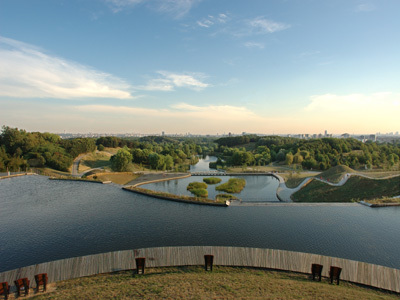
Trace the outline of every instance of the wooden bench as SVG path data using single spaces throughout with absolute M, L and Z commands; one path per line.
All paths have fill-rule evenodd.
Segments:
M 24 291 L 26 296 L 27 295 L 29 294 L 29 288 L 30 280 L 29 282 L 28 278 L 21 278 L 14 281 L 15 285 L 16 285 L 17 291 L 18 296 L 21 296 L 21 292 Z
M 9 291 L 10 287 L 9 288 L 8 282 L 1 282 L 0 285 L 0 296 L 3 295 L 5 300 L 7 300 L 9 295 Z
M 35 275 L 36 287 L 38 293 L 41 285 L 42 287 L 43 285 L 43 290 L 45 293 L 47 286 L 48 278 L 47 273 L 43 273 Z

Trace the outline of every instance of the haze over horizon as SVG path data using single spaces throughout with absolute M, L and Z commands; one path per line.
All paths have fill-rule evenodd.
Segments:
M 282 0 L 271 1 L 259 0 L 243 1 L 221 0 L 76 0 L 62 1 L 40 0 L 2 0 L 0 6 L 0 124 L 32 131 L 119 133 L 133 132 L 142 133 L 176 133 L 213 134 L 250 132 L 266 134 L 303 133 L 368 133 L 400 131 L 400 41 L 399 37 L 400 21 L 400 0 L 339 0 L 329 1 L 307 0 L 302 1 Z

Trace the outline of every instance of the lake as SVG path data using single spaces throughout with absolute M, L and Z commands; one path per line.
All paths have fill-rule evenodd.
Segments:
M 25 176 L 0 180 L 0 272 L 16 268 L 58 259 L 113 251 L 148 247 L 171 246 L 210 245 L 270 248 L 313 253 L 363 261 L 400 269 L 400 207 L 393 207 L 373 209 L 363 206 L 287 206 L 213 207 L 166 201 L 125 191 L 118 186 L 74 181 L 53 181 L 43 176 Z

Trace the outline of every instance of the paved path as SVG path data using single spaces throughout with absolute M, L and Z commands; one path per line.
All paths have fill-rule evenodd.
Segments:
M 71 175 L 74 176 L 81 177 L 78 172 L 79 170 L 79 165 L 82 158 L 87 155 L 86 152 L 85 154 L 81 154 L 76 158 L 74 159 L 72 167 Z

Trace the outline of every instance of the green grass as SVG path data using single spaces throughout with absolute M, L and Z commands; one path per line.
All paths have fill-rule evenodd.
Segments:
M 216 195 L 216 199 L 231 200 L 235 200 L 239 199 L 235 196 L 230 194 L 226 194 L 222 193 L 223 194 L 218 194 Z
M 89 179 L 93 179 L 103 181 L 110 181 L 117 184 L 124 185 L 140 176 L 131 172 L 111 172 L 109 173 L 96 173 L 92 175 L 87 176 L 86 178 Z
M 204 197 L 204 198 L 208 197 L 208 190 L 203 188 L 192 188 L 194 189 L 190 189 L 190 192 L 196 196 L 199 197 Z
M 215 177 L 206 177 L 208 178 L 203 178 L 203 181 L 208 184 L 217 184 L 221 182 L 222 180 L 221 178 Z
M 188 190 L 190 191 L 194 189 L 207 189 L 207 187 L 208 187 L 206 183 L 202 182 L 192 182 L 188 184 L 187 189 Z
M 323 172 L 316 176 L 317 177 L 319 178 L 322 177 L 322 179 L 327 180 L 334 183 L 338 183 L 346 173 L 353 173 L 357 172 L 355 171 L 349 167 L 344 165 L 339 165 L 334 167 L 333 167 Z
M 314 180 L 297 192 L 292 195 L 292 199 L 297 202 L 349 202 L 361 200 L 365 200 L 384 197 L 391 197 L 400 195 L 400 177 L 396 177 L 388 179 L 381 179 L 379 180 L 369 179 L 357 176 L 352 176 L 343 186 L 335 187 L 319 181 Z
M 216 187 L 216 190 L 220 191 L 224 191 L 228 193 L 240 193 L 243 189 L 245 187 L 246 183 L 245 179 L 241 178 L 232 178 L 228 180 L 228 182 L 222 184 Z
M 295 188 L 301 184 L 304 180 L 306 178 L 315 176 L 315 173 L 307 172 L 299 172 L 297 173 L 291 172 L 287 173 L 280 173 L 279 175 L 285 179 L 285 183 L 288 188 Z
M 95 168 L 109 167 L 111 165 L 110 158 L 113 155 L 109 153 L 104 151 L 100 151 L 102 152 L 91 153 L 87 154 L 80 162 L 79 167 L 79 172 L 83 172 L 90 169 Z
M 400 198 L 392 198 L 384 197 L 382 198 L 372 199 L 365 201 L 371 204 L 400 204 Z
M 143 193 L 150 196 L 155 196 L 168 199 L 169 198 L 173 199 L 182 200 L 193 202 L 198 202 L 214 204 L 217 203 L 221 204 L 225 204 L 225 200 L 221 199 L 218 199 L 214 200 L 204 197 L 194 197 L 183 195 L 178 195 L 172 194 L 165 192 L 155 191 L 137 187 L 129 186 L 125 188 L 125 189 L 133 191 L 136 191 L 140 193 Z
M 319 282 L 312 281 L 309 275 L 287 272 L 248 268 L 238 268 L 214 266 L 213 272 L 207 272 L 199 266 L 145 269 L 145 274 L 133 276 L 132 271 L 127 271 L 93 276 L 58 282 L 55 291 L 36 296 L 30 299 L 40 300 L 51 299 L 55 300 L 84 299 L 98 300 L 117 299 L 123 300 L 128 299 L 279 299 L 283 300 L 290 299 L 309 299 L 340 300 L 361 299 L 365 300 L 380 299 L 385 300 L 398 299 L 398 295 L 355 285 L 347 282 L 341 282 L 339 286 L 330 284 L 326 278 Z

